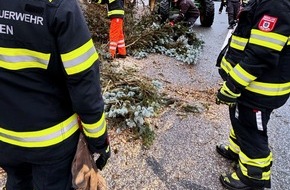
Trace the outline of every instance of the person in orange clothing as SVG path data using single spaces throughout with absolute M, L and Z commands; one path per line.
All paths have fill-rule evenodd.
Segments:
M 107 4 L 108 6 L 108 16 L 110 20 L 109 40 L 110 42 L 109 47 L 109 51 L 112 59 L 116 58 L 126 58 L 126 48 L 125 44 L 123 28 L 124 8 L 123 1 L 121 0 L 111 0 L 113 1 L 105 0 L 98 0 L 97 3 L 102 4 Z
M 117 57 L 121 58 L 125 58 L 126 56 L 126 50 L 124 37 L 123 28 L 123 18 L 111 18 L 110 28 L 109 35 L 110 40 L 109 51 L 111 55 L 112 58 Z M 120 0 L 116 0 L 118 1 Z

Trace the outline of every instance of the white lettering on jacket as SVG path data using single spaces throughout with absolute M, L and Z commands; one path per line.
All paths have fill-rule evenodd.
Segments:
M 0 10 L 0 19 L 4 19 L 20 21 L 30 23 L 39 25 L 43 25 L 43 17 L 39 16 L 32 15 L 30 14 L 17 12 L 6 10 Z
M 0 24 L 0 34 L 6 34 L 13 35 L 13 26 L 6 25 L 2 24 Z

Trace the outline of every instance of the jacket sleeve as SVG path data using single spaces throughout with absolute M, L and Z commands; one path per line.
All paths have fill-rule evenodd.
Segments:
M 228 81 L 235 85 L 239 90 L 242 90 L 258 77 L 262 75 L 265 70 L 268 70 L 276 67 L 279 62 L 279 55 L 288 40 L 289 32 L 290 28 L 289 11 L 289 7 L 283 4 L 283 2 L 278 2 L 274 0 L 262 0 L 258 5 L 253 19 L 250 37 L 247 45 L 245 48 L 245 55 L 241 62 L 236 65 L 229 73 Z
M 69 91 L 73 109 L 79 116 L 83 127 L 83 131 L 88 141 L 90 150 L 93 152 L 100 152 L 107 147 L 107 129 L 104 111 L 104 103 L 102 98 L 100 82 L 100 77 L 98 56 L 92 40 L 85 20 L 81 10 L 76 0 L 63 0 L 55 15 L 53 22 L 53 26 L 57 41 L 57 47 L 60 53 L 60 57 L 62 61 L 67 80 L 67 87 Z

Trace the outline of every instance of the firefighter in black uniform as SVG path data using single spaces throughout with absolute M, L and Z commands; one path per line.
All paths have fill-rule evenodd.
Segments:
M 267 125 L 272 111 L 284 105 L 289 97 L 290 89 L 290 21 L 289 17 L 290 9 L 290 1 L 286 0 L 277 1 L 275 0 L 251 0 L 243 9 L 240 15 L 238 24 L 230 39 L 228 50 L 221 60 L 218 60 L 219 71 L 224 81 L 222 86 L 217 93 L 217 103 L 228 104 L 232 128 L 229 135 L 229 145 L 217 145 L 217 152 L 226 158 L 238 161 L 238 165 L 235 172 L 221 175 L 220 178 L 222 184 L 229 189 L 257 189 L 270 188 L 272 157 L 272 153 L 268 146 Z
M 23 1 L 17 0 L 12 3 L 5 0 L 0 0 L 0 113 L 0 165 L 7 173 L 6 190 L 67 190 L 72 189 L 71 165 L 79 138 L 78 115 L 81 120 L 90 151 L 95 154 L 99 152 L 100 156 L 96 163 L 98 168 L 102 169 L 110 155 L 110 149 L 107 137 L 107 130 L 104 112 L 104 105 L 101 92 L 98 55 L 96 51 L 83 15 L 77 1 L 73 0 L 31 0 Z

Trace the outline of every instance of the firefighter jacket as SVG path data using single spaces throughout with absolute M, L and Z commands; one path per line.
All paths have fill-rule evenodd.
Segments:
M 70 146 L 69 140 L 79 135 L 77 115 L 81 118 L 84 132 L 92 152 L 100 152 L 106 143 L 107 133 L 104 111 L 104 105 L 101 93 L 98 57 L 85 20 L 77 1 L 73 0 L 27 0 L 14 3 L 4 0 L 0 0 L 0 108 L 0 143 L 5 143 L 15 147 L 39 149 L 38 154 L 42 151 L 47 156 L 48 149 L 65 142 Z M 57 154 L 57 150 L 49 154 Z
M 243 9 L 240 15 L 238 24 L 230 39 L 228 49 L 225 55 L 217 62 L 220 62 L 220 73 L 223 79 L 233 84 L 237 90 L 241 92 L 241 97 L 237 99 L 239 103 L 258 108 L 262 108 L 275 109 L 283 105 L 288 99 L 290 91 L 290 38 L 290 1 L 286 0 L 277 1 L 273 0 L 251 0 Z
M 97 0 L 97 3 L 102 4 L 107 4 L 108 13 L 108 17 L 111 19 L 112 18 L 123 18 L 124 16 L 124 7 L 123 0 Z

